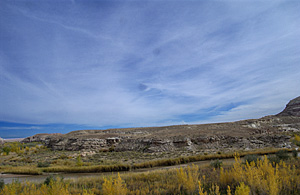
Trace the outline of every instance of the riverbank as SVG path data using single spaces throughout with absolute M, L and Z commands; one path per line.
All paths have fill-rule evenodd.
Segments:
M 178 169 L 176 168 L 191 166 L 192 164 L 196 165 L 200 167 L 209 167 L 212 161 L 211 160 L 207 160 L 205 161 L 200 161 L 192 162 L 184 164 L 168 166 L 159 167 L 145 168 L 137 169 L 128 171 L 116 172 L 111 172 L 89 173 L 62 173 L 64 172 L 56 173 L 44 173 L 40 175 L 17 174 L 0 174 L 0 179 L 4 179 L 3 180 L 5 184 L 10 183 L 11 183 L 16 180 L 20 182 L 24 182 L 26 181 L 38 183 L 43 182 L 47 177 L 51 175 L 64 178 L 65 179 L 70 179 L 74 181 L 78 179 L 100 177 L 114 175 L 118 173 L 122 174 L 121 175 L 125 174 L 134 173 L 140 173 L 154 171 L 159 170 Z M 233 164 L 234 162 L 234 158 L 229 158 L 231 159 L 226 159 L 222 160 L 223 167 L 224 166 L 229 166 Z
M 17 194 L 21 195 L 56 194 L 73 194 L 96 195 L 109 194 L 113 192 L 113 194 L 131 195 L 136 194 L 198 194 L 236 194 L 240 195 L 246 192 L 246 194 L 254 193 L 259 194 L 288 194 L 295 195 L 300 193 L 300 187 L 298 183 L 300 179 L 300 159 L 292 158 L 275 164 L 267 158 L 257 159 L 248 163 L 244 163 L 238 156 L 232 163 L 223 165 L 218 168 L 210 166 L 193 164 L 187 164 L 185 168 L 179 166 L 175 167 L 142 172 L 125 172 L 113 174 L 109 173 L 105 175 L 100 174 L 89 177 L 84 174 L 77 174 L 77 179 L 73 179 L 56 177 L 48 178 L 40 182 L 13 182 L 10 184 L 5 184 L 0 191 L 0 195 Z
M 117 172 L 130 171 L 147 168 L 163 167 L 170 166 L 192 163 L 202 161 L 210 161 L 218 159 L 222 160 L 223 159 L 233 159 L 237 153 L 228 153 L 226 154 L 199 155 L 193 156 L 187 156 L 175 158 L 163 159 L 158 160 L 146 161 L 141 163 L 131 164 L 125 164 L 105 165 L 73 166 L 64 166 L 62 165 L 58 166 L 52 165 L 48 167 L 24 166 L 13 167 L 9 166 L 0 166 L 0 173 L 12 174 L 33 175 L 40 175 L 52 173 L 94 173 L 113 172 Z M 274 154 L 278 152 L 283 150 L 279 149 L 265 149 L 263 150 L 249 151 L 239 152 L 238 155 L 242 157 L 249 155 L 267 155 Z M 291 150 L 284 150 L 285 152 L 291 152 Z

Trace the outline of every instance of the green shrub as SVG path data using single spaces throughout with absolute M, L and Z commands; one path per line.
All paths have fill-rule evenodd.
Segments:
M 210 165 L 215 168 L 220 168 L 222 165 L 223 164 L 221 160 L 217 159 L 218 160 L 212 161 Z
M 81 156 L 79 155 L 76 159 L 76 166 L 83 166 L 83 162 Z
M 298 156 L 298 152 L 295 148 L 293 151 L 292 149 L 292 156 L 295 158 L 299 157 Z
M 109 152 L 113 152 L 115 150 L 115 146 L 112 145 L 109 149 Z
M 22 162 L 27 163 L 31 163 L 32 161 L 32 160 L 29 156 L 27 157 L 25 159 L 25 157 L 20 160 Z
M 38 162 L 37 167 L 49 167 L 50 166 L 50 162 Z
M 40 142 L 28 142 L 30 143 L 25 143 L 24 145 L 24 149 L 26 147 L 33 148 L 31 147 L 36 147 L 38 145 L 42 145 L 42 143 Z
M 290 157 L 287 150 L 278 150 L 280 151 L 276 152 L 276 156 L 280 159 L 278 160 L 288 160 Z
M 6 153 L 8 156 L 11 151 L 11 148 L 7 146 L 6 146 L 2 148 L 2 151 Z
M 3 189 L 3 188 L 5 184 L 3 179 L 0 179 L 0 190 Z
M 300 135 L 296 135 L 295 133 L 294 137 L 295 135 L 293 142 L 295 145 L 300 146 Z
M 255 162 L 256 164 L 257 160 L 261 160 L 261 159 L 258 155 L 252 154 L 250 155 L 246 155 L 244 158 L 246 164 L 247 161 L 250 165 L 251 162 Z
M 274 164 L 278 164 L 280 161 L 279 157 L 275 155 L 270 155 L 267 157 L 269 161 L 273 164 L 276 163 Z
M 49 176 L 45 179 L 44 184 L 49 185 L 51 182 L 52 180 L 53 182 L 57 181 L 57 177 L 55 177 L 52 175 Z
M 69 157 L 65 154 L 63 154 L 59 156 L 58 159 L 68 159 Z

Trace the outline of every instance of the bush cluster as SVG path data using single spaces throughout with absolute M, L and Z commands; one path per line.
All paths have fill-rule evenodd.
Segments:
M 0 190 L 2 190 L 4 186 L 4 184 L 5 184 L 3 179 L 0 179 Z
M 212 161 L 210 165 L 215 168 L 221 168 L 221 167 L 223 163 L 221 160 L 217 159 L 218 160 Z
M 104 195 L 115 194 L 129 195 L 138 194 L 171 194 L 216 195 L 225 194 L 229 195 L 233 194 L 237 195 L 260 194 L 269 194 L 273 195 L 288 194 L 293 195 L 300 194 L 300 172 L 296 169 L 300 169 L 300 159 L 291 159 L 288 165 L 283 161 L 276 165 L 272 164 L 267 157 L 254 161 L 243 163 L 237 155 L 233 166 L 226 168 L 215 169 L 209 168 L 202 170 L 198 166 L 194 165 L 183 168 L 155 171 L 143 173 L 133 173 L 123 174 L 122 178 L 119 174 L 104 178 L 100 177 L 83 179 L 77 182 L 64 181 L 63 179 L 55 178 L 51 176 L 47 178 L 43 184 L 25 183 L 12 182 L 14 183 L 4 185 L 0 191 L 0 194 L 6 195 L 13 194 L 27 195 L 48 194 L 59 194 L 63 195 L 76 194 L 92 195 L 97 194 L 106 194 Z
M 44 167 L 49 167 L 50 166 L 50 162 L 44 161 L 46 162 L 38 162 L 37 167 L 41 167 L 39 168 Z

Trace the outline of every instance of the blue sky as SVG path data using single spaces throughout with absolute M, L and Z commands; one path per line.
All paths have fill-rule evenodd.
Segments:
M 300 1 L 220 1 L 80 1 L 76 0 L 64 1 L 11 1 L 1 0 L 0 6 L 0 137 L 23 137 L 42 132 L 59 132 L 63 133 L 79 129 L 102 129 L 114 127 L 136 127 L 232 121 L 260 117 L 280 112 L 289 100 L 300 95 Z

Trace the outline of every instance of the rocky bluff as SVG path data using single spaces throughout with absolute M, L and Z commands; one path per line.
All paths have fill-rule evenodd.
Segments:
M 194 125 L 180 125 L 160 127 L 131 128 L 121 129 L 97 130 L 86 130 L 74 131 L 67 134 L 38 134 L 24 139 L 23 142 L 32 142 L 37 141 L 43 143 L 54 150 L 64 150 L 77 151 L 81 150 L 90 151 L 129 151 L 156 152 L 186 150 L 191 151 L 213 151 L 218 150 L 251 149 L 267 147 L 288 148 L 292 146 L 290 139 L 289 132 L 300 132 L 300 97 L 298 97 L 288 103 L 285 109 L 277 115 L 264 117 L 259 119 L 244 120 L 235 122 Z
M 276 116 L 296 116 L 300 117 L 300 96 L 292 100 L 287 104 L 285 109 L 280 113 Z

